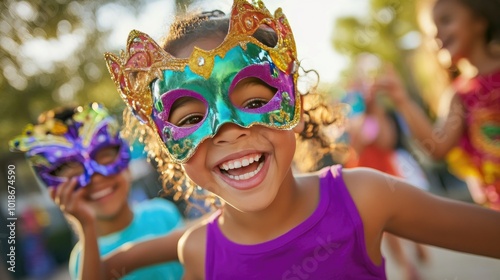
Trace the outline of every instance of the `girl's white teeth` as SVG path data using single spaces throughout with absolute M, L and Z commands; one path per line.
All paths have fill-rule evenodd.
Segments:
M 225 175 L 228 176 L 230 178 L 234 180 L 246 180 L 251 178 L 257 174 L 262 168 L 264 164 L 262 161 L 258 166 L 256 170 L 243 174 L 239 175 L 235 175 L 227 174 Z
M 232 169 L 234 169 L 244 167 L 249 165 L 254 162 L 258 162 L 262 155 L 262 154 L 255 154 L 255 155 L 247 157 L 242 158 L 237 160 L 233 160 L 223 163 L 218 167 L 226 171 Z
M 111 187 L 104 189 L 90 195 L 90 198 L 93 200 L 97 200 L 113 192 L 113 188 Z

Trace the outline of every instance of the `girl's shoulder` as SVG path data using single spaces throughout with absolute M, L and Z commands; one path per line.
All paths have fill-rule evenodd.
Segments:
M 310 191 L 318 188 L 323 177 L 333 176 L 333 181 L 342 182 L 344 185 L 355 204 L 361 214 L 366 211 L 368 213 L 374 209 L 379 208 L 384 206 L 385 201 L 389 196 L 388 194 L 396 184 L 396 180 L 392 180 L 393 177 L 387 176 L 381 172 L 370 168 L 359 167 L 351 168 L 346 168 L 335 165 L 337 166 L 326 167 L 317 172 L 307 174 L 296 177 L 298 180 L 302 180 L 302 185 L 307 187 Z
M 437 200 L 428 193 L 410 184 L 403 179 L 369 168 L 358 167 L 360 168 L 343 169 L 342 174 L 345 184 L 356 206 L 365 226 L 369 223 L 374 230 L 379 230 L 386 226 L 387 221 L 394 219 L 394 217 L 400 217 L 413 215 L 413 212 L 432 201 Z
M 398 210 L 402 210 L 401 205 L 404 206 L 408 196 L 397 197 L 402 193 L 405 193 L 405 187 L 399 179 L 395 177 L 370 168 L 357 167 L 350 169 L 343 169 L 342 174 L 346 187 L 354 203 L 363 224 L 364 238 L 366 249 L 368 254 L 373 261 L 377 261 L 381 259 L 380 246 L 380 237 L 383 232 L 387 230 L 386 226 L 388 222 L 394 217 Z
M 204 279 L 206 246 L 207 232 L 207 224 L 213 218 L 211 216 L 200 220 L 197 223 L 189 227 L 179 240 L 178 245 L 179 260 L 184 265 L 186 273 L 191 273 L 186 279 Z
M 341 174 L 343 180 L 347 188 L 353 199 L 360 198 L 367 199 L 371 197 L 385 196 L 394 189 L 398 181 L 396 177 L 386 174 L 372 168 L 360 167 L 353 168 L 343 168 Z
M 327 177 L 330 172 L 334 178 L 343 182 L 348 190 L 351 196 L 356 195 L 359 193 L 367 193 L 377 192 L 378 187 L 387 183 L 386 177 L 379 171 L 369 168 L 362 167 L 346 168 L 339 165 L 335 165 L 330 167 L 326 167 L 316 172 L 298 175 L 296 178 L 299 182 L 301 186 L 305 186 L 308 188 L 317 188 L 322 177 Z
M 354 168 L 343 168 L 341 173 L 343 181 L 359 212 L 362 217 L 367 214 L 372 215 L 379 214 L 381 218 L 387 215 L 392 202 L 391 199 L 400 182 L 397 178 L 370 168 L 358 167 Z
M 180 248 L 186 248 L 188 249 L 194 245 L 198 246 L 203 244 L 201 243 L 205 243 L 207 234 L 207 224 L 212 221 L 217 213 L 211 213 L 211 215 L 207 215 L 197 220 L 193 223 L 188 225 L 188 228 L 180 239 L 179 244 Z M 194 247 L 199 251 L 200 247 Z M 220 211 L 215 211 L 218 212 Z
M 303 175 L 296 177 L 299 179 L 310 182 L 309 186 L 310 185 L 316 185 L 312 182 L 319 182 L 320 178 L 328 176 L 328 173 L 331 173 L 333 177 L 344 182 L 347 188 L 351 194 L 359 190 L 363 190 L 367 189 L 369 191 L 374 189 L 379 184 L 385 180 L 382 172 L 380 172 L 371 168 L 361 167 L 346 168 L 339 165 L 333 165 L 335 166 L 326 167 L 316 172 Z
M 199 250 L 204 250 L 206 241 L 207 229 L 207 224 L 202 222 L 192 226 L 188 229 L 186 231 L 182 236 L 179 241 L 179 254 L 180 252 L 179 258 L 182 260 L 188 257 L 188 258 L 192 257 L 190 252 L 198 252 L 194 255 L 201 255 Z

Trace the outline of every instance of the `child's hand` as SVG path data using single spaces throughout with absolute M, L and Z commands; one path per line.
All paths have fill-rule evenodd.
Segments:
M 409 100 L 409 97 L 406 90 L 404 86 L 401 78 L 395 70 L 392 65 L 385 66 L 385 71 L 375 80 L 369 91 L 371 96 L 375 96 L 377 94 L 386 94 L 392 101 L 397 106 Z
M 49 193 L 51 198 L 59 207 L 64 214 L 68 214 L 72 218 L 76 219 L 83 226 L 84 226 L 95 221 L 95 213 L 86 200 L 87 190 L 86 188 L 80 188 L 76 190 L 75 189 L 77 183 L 76 178 L 72 178 L 56 187 L 49 187 Z

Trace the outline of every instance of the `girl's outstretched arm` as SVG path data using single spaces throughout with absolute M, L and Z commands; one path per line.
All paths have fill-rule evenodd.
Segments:
M 122 276 L 140 268 L 166 262 L 175 261 L 179 261 L 178 248 L 178 244 L 180 239 L 187 230 L 207 217 L 210 213 L 187 223 L 182 227 L 172 231 L 163 236 L 144 241 L 131 244 L 128 246 L 122 246 L 117 250 L 105 257 L 102 264 L 106 275 L 106 279 L 116 279 L 117 275 Z
M 116 279 L 118 275 L 121 277 L 135 270 L 143 267 L 171 261 L 178 261 L 177 249 L 177 245 L 180 238 L 186 229 L 185 227 L 178 229 L 174 230 L 163 236 L 144 241 L 131 244 L 127 246 L 122 246 L 117 250 L 103 259 L 103 265 L 106 275 L 106 279 Z
M 379 194 L 373 199 L 380 199 L 385 207 L 384 211 L 386 219 L 384 229 L 389 232 L 414 241 L 458 251 L 491 257 L 500 258 L 500 213 L 477 205 L 439 197 L 423 191 L 395 177 L 371 170 L 364 170 L 366 182 L 370 182 Z

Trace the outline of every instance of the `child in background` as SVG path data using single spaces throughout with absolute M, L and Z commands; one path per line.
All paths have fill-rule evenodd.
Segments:
M 397 177 L 403 178 L 408 182 L 404 175 L 398 171 L 398 154 L 396 147 L 400 141 L 396 121 L 386 110 L 381 103 L 363 89 L 362 83 L 367 82 L 367 77 L 361 77 L 362 79 L 356 79 L 362 71 L 362 69 L 355 69 L 354 80 L 350 90 L 342 100 L 351 106 L 352 110 L 349 116 L 350 120 L 346 130 L 349 143 L 353 148 L 350 151 L 350 155 L 343 166 L 348 168 L 357 167 L 369 167 Z M 400 267 L 403 279 L 413 280 L 422 279 L 415 264 L 403 247 L 401 240 L 392 234 L 386 233 L 384 237 L 390 253 L 393 257 L 397 266 Z M 427 260 L 427 254 L 426 250 L 421 244 L 411 242 L 415 251 L 419 261 L 423 262 Z M 422 170 L 412 168 L 411 173 L 417 172 Z M 359 57 L 360 64 L 367 58 Z
M 173 204 L 165 199 L 157 198 L 130 206 L 128 202 L 128 196 L 131 184 L 131 177 L 128 167 L 130 159 L 129 145 L 119 136 L 119 124 L 102 105 L 95 103 L 88 106 L 49 111 L 40 116 L 38 125 L 28 125 L 23 134 L 10 142 L 11 150 L 26 152 L 26 156 L 36 175 L 48 188 L 50 196 L 61 209 L 78 234 L 80 241 L 75 245 L 70 260 L 69 268 L 72 279 L 99 279 L 104 276 L 101 272 L 107 273 L 107 278 L 124 276 L 131 268 L 120 260 L 113 269 L 104 267 L 101 271 L 101 258 L 135 242 L 142 241 L 165 235 L 183 225 L 183 221 L 179 212 Z M 183 267 L 176 261 L 143 268 L 122 279 L 182 279 Z M 176 248 L 177 241 L 175 237 L 171 247 L 162 247 L 162 254 L 171 260 L 177 259 Z
M 272 16 L 261 1 L 251 4 L 243 0 L 235 0 L 230 17 L 211 17 L 205 20 L 181 20 L 174 24 L 162 48 L 147 35 L 136 31 L 131 32 L 126 50 L 120 57 L 110 54 L 106 55 L 109 70 L 124 100 L 134 115 L 155 134 L 156 143 L 169 157 L 159 159 L 171 163 L 170 168 L 181 165 L 187 176 L 197 185 L 211 192 L 221 200 L 221 207 L 210 218 L 186 231 L 179 243 L 179 257 L 185 266 L 185 279 L 385 279 L 384 260 L 380 251 L 381 235 L 386 232 L 420 242 L 466 252 L 500 258 L 500 244 L 496 242 L 500 233 L 500 213 L 472 205 L 436 197 L 420 190 L 395 177 L 367 168 L 344 169 L 336 166 L 314 173 L 295 177 L 291 167 L 296 141 L 295 133 L 316 137 L 321 126 L 309 113 L 301 110 L 302 97 L 296 89 L 298 61 L 293 37 L 289 24 L 280 9 Z
M 451 102 L 447 116 L 433 125 L 421 109 L 409 96 L 400 79 L 391 68 L 373 85 L 372 92 L 384 92 L 392 99 L 396 108 L 404 118 L 413 136 L 434 159 L 447 158 L 451 171 L 466 182 L 472 197 L 476 203 L 485 205 L 493 209 L 500 210 L 500 54 L 498 46 L 500 39 L 500 18 L 497 13 L 500 9 L 500 0 L 437 0 L 434 7 L 433 14 L 437 30 L 437 38 L 441 43 L 441 47 L 450 53 L 452 64 L 456 65 L 462 59 L 469 61 L 477 70 L 477 76 L 467 80 L 459 79 L 455 82 L 456 92 Z

